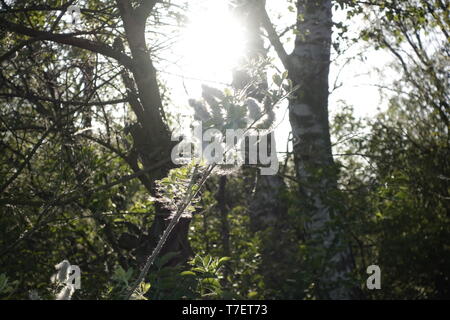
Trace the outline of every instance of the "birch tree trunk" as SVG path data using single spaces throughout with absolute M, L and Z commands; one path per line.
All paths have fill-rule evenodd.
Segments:
M 337 190 L 337 174 L 332 154 L 328 116 L 328 106 L 329 86 L 328 82 L 332 28 L 332 0 L 303 0 L 296 2 L 297 14 L 297 33 L 294 50 L 291 54 L 287 54 L 265 10 L 264 26 L 268 33 L 271 42 L 288 72 L 293 84 L 299 88 L 290 100 L 289 107 L 289 117 L 294 138 L 294 150 L 296 174 L 300 185 L 299 195 L 303 203 L 302 214 L 306 214 L 306 224 L 307 236 L 314 249 L 313 259 L 322 269 L 318 286 L 321 297 L 332 299 L 347 299 L 351 297 L 349 288 L 342 284 L 348 277 L 350 269 L 349 251 L 336 227 L 330 227 L 333 219 L 337 214 L 333 200 Z

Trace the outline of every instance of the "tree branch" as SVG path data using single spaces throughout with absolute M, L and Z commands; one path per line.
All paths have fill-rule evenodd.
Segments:
M 153 9 L 158 2 L 158 0 L 142 0 L 140 5 L 139 6 L 136 10 L 136 11 L 141 17 L 146 18 L 150 15 L 153 10 Z
M 261 6 L 261 17 L 262 21 L 261 22 L 263 27 L 267 32 L 269 40 L 286 70 L 289 70 L 289 56 L 280 40 L 280 38 L 275 29 L 269 17 L 265 8 Z
M 76 47 L 98 53 L 114 59 L 127 68 L 132 69 L 133 67 L 132 59 L 124 54 L 103 43 L 76 37 L 72 34 L 57 34 L 49 32 L 36 30 L 14 23 L 0 17 L 0 26 L 8 30 L 8 31 L 42 40 L 47 40 Z

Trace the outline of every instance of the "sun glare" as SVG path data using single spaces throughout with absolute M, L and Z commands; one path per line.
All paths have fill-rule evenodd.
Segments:
M 232 69 L 238 65 L 240 57 L 242 57 L 245 49 L 245 35 L 240 23 L 233 16 L 224 1 L 205 1 L 201 8 L 197 8 L 196 10 L 189 14 L 189 22 L 178 45 L 178 50 L 180 58 L 179 65 L 185 76 L 200 80 L 218 82 L 231 83 L 231 77 Z

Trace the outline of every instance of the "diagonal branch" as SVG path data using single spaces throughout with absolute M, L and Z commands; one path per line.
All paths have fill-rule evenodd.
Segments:
M 157 0 L 141 0 L 141 3 L 136 10 L 136 11 L 141 17 L 146 18 L 149 16 L 155 6 L 159 1 Z
M 60 34 L 36 30 L 9 21 L 3 18 L 0 18 L 0 26 L 5 28 L 9 31 L 34 38 L 40 38 L 40 40 L 47 40 L 76 47 L 98 53 L 116 60 L 125 67 L 132 69 L 133 67 L 132 59 L 126 55 L 101 42 L 97 42 L 77 37 L 72 34 Z
M 263 27 L 266 31 L 268 35 L 268 39 L 274 48 L 278 56 L 286 70 L 289 70 L 289 56 L 286 51 L 270 19 L 265 8 L 262 7 L 258 10 L 261 10 L 261 17 L 262 21 L 261 22 Z

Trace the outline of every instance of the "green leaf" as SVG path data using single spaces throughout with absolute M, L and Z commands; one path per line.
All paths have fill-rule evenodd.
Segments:
M 223 257 L 219 259 L 218 262 L 218 266 L 219 266 L 228 261 L 231 260 L 231 257 Z

